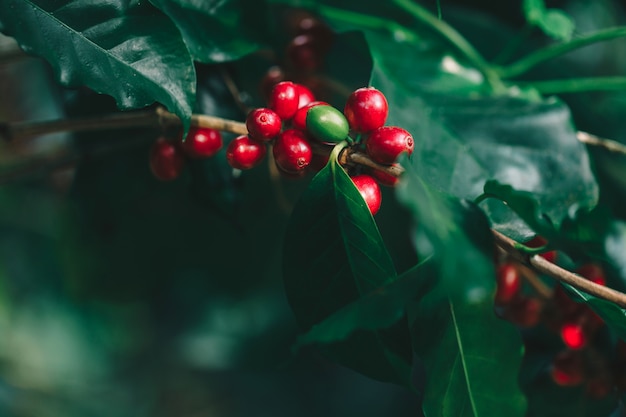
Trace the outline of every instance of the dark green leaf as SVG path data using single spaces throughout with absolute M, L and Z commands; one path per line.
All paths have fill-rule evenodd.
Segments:
M 373 218 L 359 192 L 341 166 L 336 161 L 332 161 L 315 176 L 293 211 L 286 233 L 284 248 L 284 273 L 289 300 L 303 329 L 308 329 L 344 305 L 394 279 L 396 274 L 392 261 L 386 249 Z
M 429 280 L 432 276 L 430 265 L 428 260 L 407 271 L 398 277 L 396 281 L 387 284 L 347 305 L 312 327 L 310 331 L 298 338 L 298 345 L 317 343 L 329 343 L 341 341 L 346 339 L 357 330 L 377 330 L 387 328 L 397 322 L 404 316 L 406 304 L 410 301 L 419 298 L 425 294 L 429 286 Z
M 420 302 L 412 316 L 412 327 L 415 350 L 425 365 L 427 381 L 424 393 L 423 407 L 425 415 L 446 417 L 521 416 L 525 415 L 526 401 L 518 385 L 517 378 L 522 356 L 522 347 L 520 335 L 512 325 L 497 318 L 493 311 L 493 304 L 490 299 L 475 303 L 433 300 L 431 295 Z
M 259 48 L 259 34 L 252 34 L 245 16 L 255 13 L 254 18 L 263 22 L 263 13 L 267 12 L 262 1 L 251 2 L 243 0 L 229 0 L 220 2 L 183 0 L 149 0 L 157 7 L 169 16 L 174 22 L 180 31 L 186 44 L 195 60 L 206 63 L 223 62 L 237 59 Z
M 412 158 L 413 165 L 425 182 L 457 197 L 473 199 L 481 194 L 485 181 L 495 179 L 533 193 L 552 217 L 564 217 L 571 205 L 592 206 L 597 202 L 598 188 L 589 165 L 589 158 L 583 145 L 578 142 L 569 111 L 562 102 L 552 99 L 543 101 L 509 97 L 467 97 L 443 94 L 447 87 L 478 95 L 484 88 L 480 74 L 463 67 L 451 56 L 441 59 L 450 70 L 450 74 L 436 78 L 432 76 L 437 70 L 415 72 L 415 68 L 420 69 L 421 54 L 405 45 L 398 46 L 368 33 L 367 37 L 374 60 L 371 83 L 385 94 L 389 103 L 389 116 L 387 124 L 400 126 L 410 131 L 415 139 L 415 148 Z M 487 203 L 483 207 L 497 230 L 519 239 L 529 238 L 533 234 L 517 217 L 497 204 Z M 440 87 L 421 88 L 421 84 L 429 82 Z
M 396 279 L 395 269 L 374 221 L 365 203 L 347 174 L 331 154 L 331 162 L 313 178 L 308 188 L 294 209 L 286 233 L 283 252 L 283 270 L 288 300 L 302 329 L 307 330 L 346 305 Z M 354 333 L 348 340 L 330 347 L 327 353 L 341 363 L 369 376 L 381 380 L 408 384 L 410 373 L 410 345 L 406 328 L 399 327 L 384 334 L 378 332 L 364 331 Z
M 536 232 L 561 249 L 565 250 L 572 247 L 584 245 L 597 256 L 602 251 L 602 243 L 611 227 L 611 217 L 605 207 L 598 206 L 590 210 L 586 207 L 579 207 L 573 203 L 568 210 L 564 207 L 565 216 L 561 218 L 553 218 L 546 213 L 534 195 L 525 191 L 519 191 L 508 185 L 503 185 L 495 181 L 489 181 L 485 184 L 484 191 L 486 196 L 491 196 L 503 201 L 512 210 L 528 225 Z
M 445 294 L 449 291 L 464 298 L 481 299 L 490 299 L 494 286 L 494 272 L 491 260 L 494 246 L 488 222 L 484 215 L 476 206 L 446 195 L 430 187 L 425 183 L 411 164 L 402 163 L 407 167 L 399 186 L 396 187 L 398 200 L 411 211 L 415 224 L 414 241 L 417 245 L 417 251 L 420 256 L 433 254 L 435 262 L 438 266 L 439 278 L 445 286 Z
M 0 3 L 0 30 L 16 38 L 24 50 L 41 56 L 49 62 L 61 83 L 70 86 L 86 85 L 97 92 L 112 95 L 121 109 L 132 109 L 146 106 L 156 101 L 164 105 L 182 119 L 184 126 L 188 127 L 195 96 L 195 73 L 192 60 L 175 26 L 164 16 L 145 7 L 129 7 L 126 2 L 110 3 L 95 8 L 92 1 L 79 0 L 60 3 L 52 0 L 8 0 Z

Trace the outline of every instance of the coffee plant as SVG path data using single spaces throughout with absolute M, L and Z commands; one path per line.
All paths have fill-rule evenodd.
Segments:
M 0 416 L 101 416 L 318 415 L 505 416 L 626 416 L 626 176 L 624 44 L 626 8 L 618 2 L 524 0 L 499 6 L 492 2 L 275 0 L 168 0 L 92 2 L 84 0 L 1 0 L 0 5 L 0 103 L 0 330 Z

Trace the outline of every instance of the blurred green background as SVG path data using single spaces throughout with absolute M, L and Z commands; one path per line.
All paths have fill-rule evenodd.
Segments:
M 420 416 L 419 399 L 405 389 L 377 382 L 330 363 L 310 349 L 294 355 L 290 349 L 298 332 L 282 288 L 280 256 L 283 232 L 290 208 L 307 182 L 273 181 L 266 163 L 249 174 L 234 176 L 221 155 L 207 162 L 195 163 L 174 183 L 160 183 L 150 175 L 147 152 L 158 131 L 136 130 L 67 135 L 51 135 L 23 144 L 0 144 L 0 175 L 21 168 L 20 178 L 11 178 L 0 185 L 0 417 L 79 417 L 340 416 Z M 48 67 L 39 60 L 18 54 L 10 40 L 2 39 L 0 63 L 0 121 L 35 120 L 87 116 L 116 111 L 112 100 L 84 89 L 64 90 L 53 83 Z M 488 58 L 494 58 L 524 25 L 520 1 L 445 1 L 440 1 L 443 18 L 457 28 Z M 535 69 L 526 80 L 626 73 L 625 40 L 617 40 L 582 49 Z M 623 142 L 626 131 L 622 115 L 626 109 L 626 93 L 565 94 L 578 128 Z M 237 67 L 198 66 L 198 112 L 241 120 L 245 116 L 235 103 L 221 74 L 225 69 L 237 77 Z M 573 15 L 580 33 L 625 23 L 625 2 L 573 0 L 547 3 Z M 624 162 L 601 152 L 592 153 L 602 186 L 602 198 L 622 217 L 626 217 L 624 206 L 611 190 L 624 190 Z M 539 33 L 531 33 L 517 53 L 522 54 L 548 41 Z M 378 222 L 387 223 L 384 209 Z

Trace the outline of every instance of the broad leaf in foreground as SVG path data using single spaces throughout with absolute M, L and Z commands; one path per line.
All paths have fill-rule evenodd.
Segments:
M 336 160 L 339 144 L 327 166 L 316 175 L 294 209 L 286 233 L 283 252 L 283 270 L 287 297 L 300 327 L 306 331 L 346 305 L 396 279 L 395 268 L 370 212 L 350 178 Z M 384 335 L 378 332 L 362 331 L 352 334 L 350 338 L 329 348 L 327 353 L 343 364 L 376 379 L 404 384 L 409 384 L 411 355 L 408 332 L 405 327 Z
M 443 194 L 427 186 L 417 174 L 416 169 L 405 161 L 406 171 L 397 190 L 398 199 L 411 211 L 416 224 L 414 236 L 419 255 L 430 248 L 437 271 L 437 288 L 426 297 L 416 302 L 413 310 L 409 306 L 414 350 L 426 366 L 427 380 L 424 395 L 424 411 L 427 416 L 487 416 L 496 415 L 519 416 L 524 415 L 525 401 L 517 382 L 517 374 L 521 363 L 522 347 L 520 335 L 512 325 L 496 318 L 493 309 L 494 273 L 491 259 L 493 244 L 488 223 L 482 212 L 472 205 Z
M 262 15 L 266 10 L 262 9 L 263 2 L 243 2 L 239 0 L 230 0 L 218 2 L 183 0 L 150 0 L 153 4 L 164 12 L 172 19 L 180 31 L 185 42 L 195 60 L 206 63 L 217 63 L 237 59 L 257 49 L 259 45 L 253 34 L 249 33 L 251 24 L 245 18 L 253 13 L 257 13 L 254 17 L 258 22 L 263 21 L 258 13 Z
M 107 3 L 95 8 L 93 1 L 77 0 L 60 3 L 52 0 L 7 0 L 0 2 L 0 30 L 15 38 L 25 51 L 41 56 L 49 62 L 61 83 L 72 87 L 86 85 L 97 92 L 113 96 L 121 109 L 135 109 L 159 102 L 180 117 L 184 126 L 188 128 L 195 97 L 195 73 L 192 60 L 178 30 L 167 17 L 144 6 L 129 6 L 127 2 Z
M 521 416 L 525 414 L 526 402 L 517 381 L 522 355 L 521 338 L 515 327 L 495 316 L 491 299 L 475 303 L 449 300 L 434 300 L 429 296 L 420 302 L 411 318 L 415 351 L 425 364 L 427 381 L 424 389 L 423 408 L 426 417 L 442 417 Z

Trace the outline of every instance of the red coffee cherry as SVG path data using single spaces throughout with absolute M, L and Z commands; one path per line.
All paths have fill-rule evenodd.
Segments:
M 249 113 L 246 119 L 246 126 L 251 137 L 256 140 L 266 142 L 272 139 L 280 133 L 282 126 L 282 121 L 278 114 L 272 110 L 267 108 L 257 108 Z
M 596 264 L 592 263 L 588 263 L 581 266 L 575 271 L 578 274 L 599 285 L 606 286 L 606 281 L 603 269 L 602 267 Z
M 538 299 L 534 297 L 528 297 L 519 295 L 514 301 L 514 302 L 506 307 L 505 318 L 517 325 L 523 328 L 527 328 L 532 327 L 538 324 L 540 320 L 543 307 L 543 303 Z
M 365 201 L 372 215 L 375 215 L 379 211 L 382 200 L 382 195 L 379 187 L 374 178 L 368 175 L 363 174 L 350 177 L 358 190 Z
M 275 85 L 270 93 L 269 102 L 269 107 L 277 113 L 282 120 L 288 120 L 292 118 L 297 110 L 298 109 L 300 96 L 297 86 L 292 81 L 284 81 Z
M 323 56 L 315 39 L 311 34 L 302 34 L 293 38 L 287 46 L 286 51 L 286 55 L 288 59 L 288 65 L 299 71 L 308 72 L 312 72 L 321 67 L 323 60 Z
M 292 123 L 293 127 L 303 131 L 306 130 L 306 118 L 308 110 L 313 107 L 320 105 L 324 105 L 328 106 L 329 104 L 325 102 L 319 101 L 312 101 L 305 105 L 300 107 L 295 114 L 292 119 Z
M 578 352 L 572 351 L 562 351 L 553 359 L 550 371 L 551 378 L 557 385 L 564 386 L 573 386 L 581 384 L 585 378 L 585 372 L 583 359 Z
M 245 170 L 253 168 L 261 162 L 265 156 L 267 151 L 264 144 L 253 139 L 246 135 L 241 135 L 232 140 L 228 146 L 226 152 L 226 157 L 229 165 L 236 169 Z
M 411 156 L 414 148 L 414 142 L 412 136 L 405 130 L 401 128 L 393 126 L 383 126 L 373 131 L 370 135 L 366 142 L 366 146 L 367 152 L 372 159 L 379 163 L 389 165 L 393 164 L 401 153 L 405 152 Z
M 352 130 L 358 133 L 366 133 L 384 126 L 388 113 L 388 104 L 384 95 L 378 90 L 372 87 L 356 89 L 349 97 L 344 109 L 344 113 Z
M 560 329 L 560 335 L 563 341 L 568 348 L 576 350 L 581 349 L 586 346 L 588 337 L 581 323 L 575 322 L 567 322 L 562 325 Z
M 151 171 L 156 178 L 163 181 L 170 181 L 176 179 L 181 173 L 185 163 L 185 159 L 182 151 L 176 142 L 160 136 L 151 146 L 149 159 Z
M 285 24 L 288 34 L 292 37 L 304 34 L 310 35 L 315 39 L 316 47 L 322 52 L 328 51 L 334 35 L 331 29 L 323 22 L 309 12 L 301 10 L 297 10 L 289 13 Z
M 313 93 L 310 89 L 303 85 L 299 84 L 295 84 L 297 89 L 298 97 L 298 109 L 302 108 L 310 103 L 315 101 L 315 97 Z
M 206 158 L 216 155 L 223 145 L 222 135 L 218 130 L 209 128 L 197 127 L 192 126 L 185 141 L 183 141 L 181 136 L 181 146 L 187 156 L 191 158 Z
M 273 149 L 273 153 L 277 166 L 288 173 L 296 173 L 304 170 L 310 163 L 312 159 L 312 150 L 303 132 L 295 129 L 289 129 L 282 132 L 275 141 Z
M 499 266 L 496 272 L 496 277 L 497 289 L 495 297 L 495 301 L 496 305 L 505 305 L 511 303 L 519 293 L 521 288 L 521 279 L 519 269 L 513 263 L 507 263 Z

